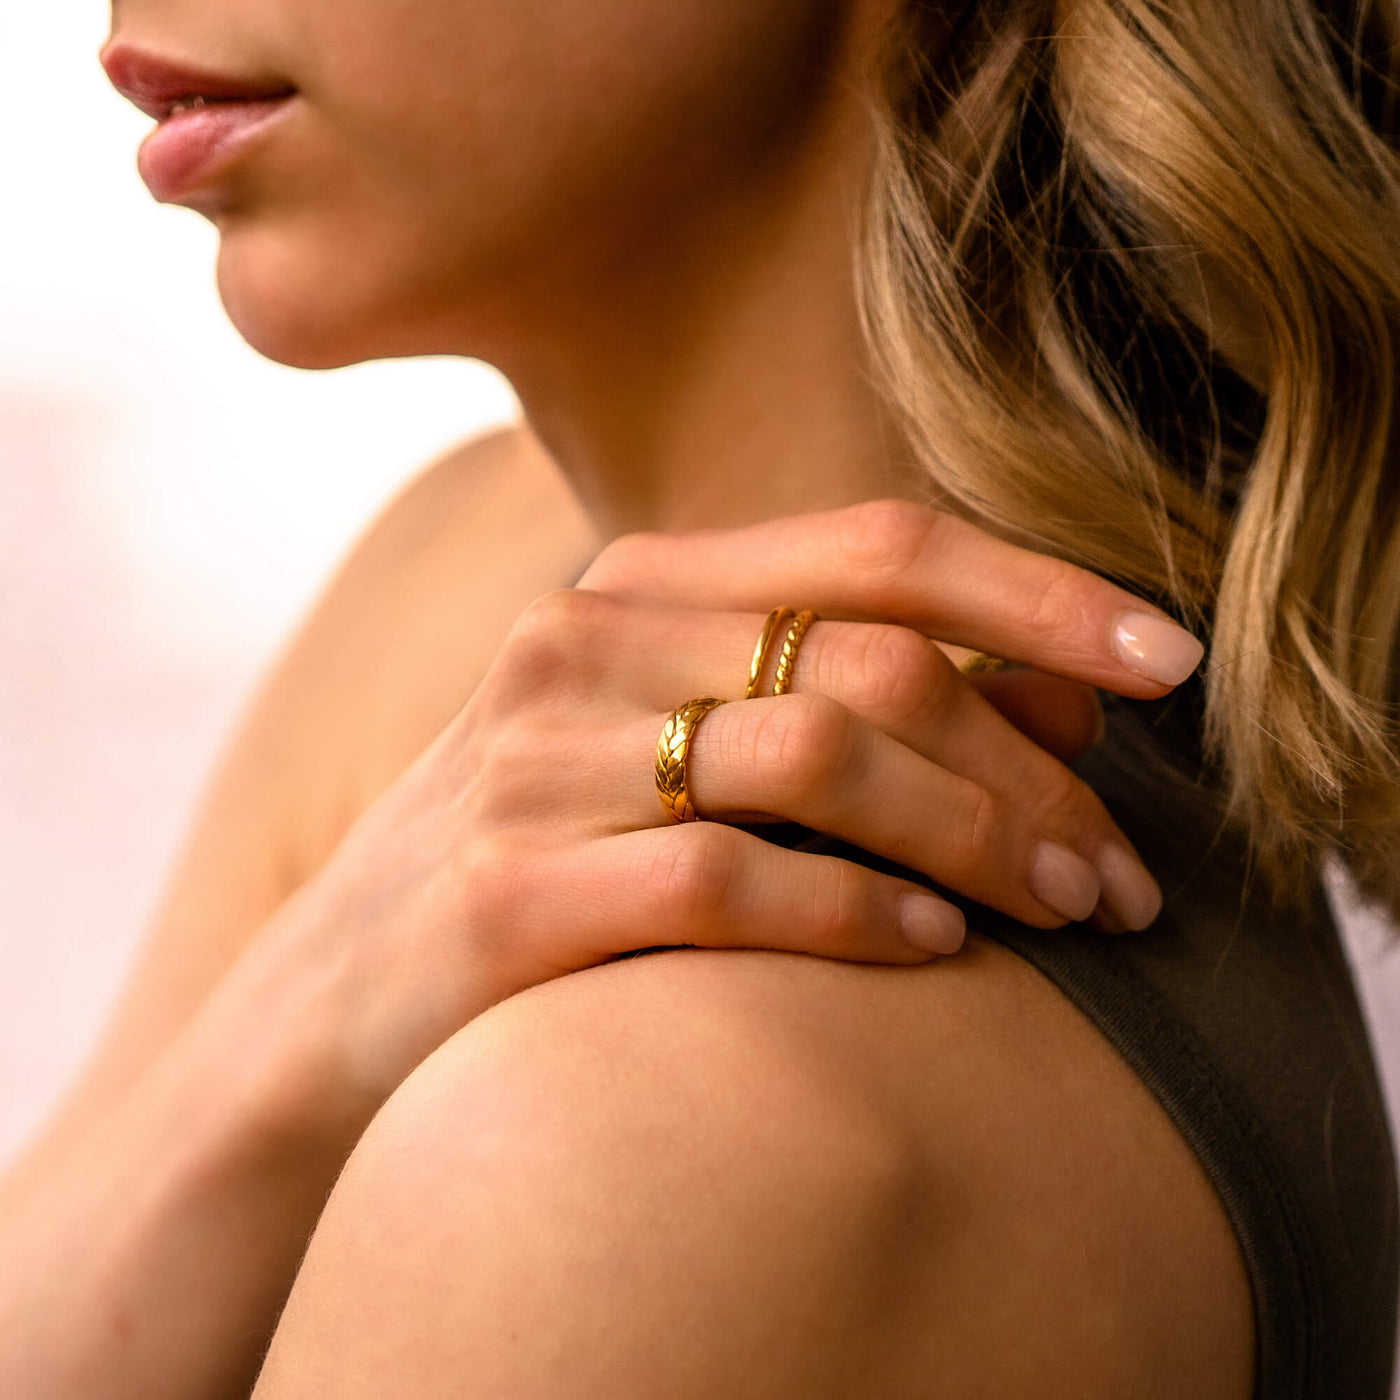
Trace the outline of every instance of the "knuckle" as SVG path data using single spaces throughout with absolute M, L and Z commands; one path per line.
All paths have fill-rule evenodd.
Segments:
M 1034 828 L 1083 853 L 1091 852 L 1115 835 L 1117 829 L 1106 807 L 1092 789 L 1064 765 L 1052 760 L 1046 766 L 1046 771 L 1032 799 L 1031 817 Z
M 962 879 L 995 875 L 1006 818 L 1005 810 L 1000 800 L 988 790 L 979 786 L 971 792 L 949 852 L 951 863 Z
M 1035 776 L 1031 804 L 1032 815 L 1036 825 L 1058 835 L 1079 835 L 1087 829 L 1095 829 L 1100 825 L 1098 805 L 1087 786 L 1062 764 L 1052 760 L 1040 765 Z
M 1048 565 L 1046 574 L 1028 608 L 1026 615 L 1026 634 L 1038 638 L 1061 639 L 1074 636 L 1083 628 L 1086 618 L 1093 615 L 1097 584 L 1091 577 L 1056 561 Z
M 854 570 L 870 584 L 887 586 L 899 580 L 923 557 L 939 514 L 932 509 L 899 499 L 883 499 L 863 503 L 846 511 L 839 533 L 838 545 L 845 565 Z
M 549 731 L 537 725 L 515 723 L 506 725 L 491 736 L 491 742 L 482 749 L 471 785 L 479 818 L 491 825 L 505 826 L 537 812 L 543 795 L 548 791 L 548 773 L 558 770 L 560 756 L 555 754 L 555 738 Z
M 840 945 L 849 946 L 862 941 L 870 924 L 873 902 L 873 886 L 877 877 L 865 867 L 851 861 L 841 860 L 836 865 L 833 878 L 829 885 L 813 882 L 814 897 L 813 924 Z
M 861 629 L 862 636 L 851 677 L 853 708 L 884 721 L 900 725 L 936 710 L 948 691 L 951 667 L 928 639 L 908 629 L 890 626 L 874 626 Z
M 663 536 L 654 532 L 634 532 L 617 537 L 600 550 L 582 580 L 591 590 L 624 592 L 643 585 L 652 576 Z
M 508 635 L 501 653 L 501 662 L 516 685 L 526 695 L 543 691 L 593 650 L 590 643 L 607 609 L 606 601 L 599 594 L 579 589 L 557 589 L 537 597 L 521 613 Z
M 509 839 L 495 837 L 474 840 L 462 860 L 460 874 L 464 908 L 468 914 L 473 939 L 489 940 L 497 936 L 508 936 L 531 897 L 534 879 L 527 853 L 521 845 Z
M 827 696 L 786 696 L 793 703 L 773 706 L 754 730 L 754 747 L 751 758 L 756 774 L 765 787 L 794 794 L 799 797 L 809 797 L 831 785 L 849 766 L 853 735 L 851 712 Z
M 740 855 L 737 831 L 719 823 L 699 822 L 675 828 L 657 848 L 648 881 L 659 924 L 693 932 L 723 917 L 733 897 Z
M 523 609 L 507 636 L 502 653 L 513 670 L 549 673 L 556 671 L 563 665 L 572 639 L 568 621 L 573 605 L 573 590 L 561 589 L 546 593 L 536 598 Z

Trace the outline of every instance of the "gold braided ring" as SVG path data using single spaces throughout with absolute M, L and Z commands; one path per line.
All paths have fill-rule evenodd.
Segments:
M 980 651 L 974 651 L 959 664 L 958 668 L 962 675 L 969 678 L 998 672 L 1008 667 L 1009 663 L 1005 660 Z
M 784 640 L 778 663 L 772 694 L 776 696 L 789 693 L 798 650 L 810 626 L 816 619 L 816 614 L 809 610 L 802 610 L 794 618 Z
M 770 613 L 764 625 L 754 651 L 745 698 L 754 698 L 757 694 L 765 671 L 769 653 L 777 629 L 791 620 L 795 615 L 794 609 L 781 605 Z
M 726 702 L 713 697 L 701 697 L 690 700 L 674 711 L 666 721 L 657 744 L 655 768 L 655 779 L 659 798 L 664 809 L 677 822 L 693 821 L 699 818 L 688 792 L 686 769 L 689 745 L 699 723 L 711 711 Z

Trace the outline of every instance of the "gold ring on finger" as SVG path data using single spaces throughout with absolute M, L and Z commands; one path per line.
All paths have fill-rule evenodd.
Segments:
M 770 613 L 764 625 L 754 651 L 745 698 L 754 698 L 757 694 L 766 670 L 768 658 L 777 629 L 790 621 L 795 615 L 795 609 L 781 605 Z
M 726 702 L 713 697 L 698 697 L 690 700 L 675 710 L 667 719 L 657 743 L 655 767 L 655 780 L 659 798 L 664 809 L 677 822 L 695 821 L 699 818 L 688 792 L 687 763 L 690 743 L 701 720 L 714 709 Z
M 803 610 L 795 616 L 784 639 L 778 663 L 772 694 L 776 696 L 783 695 L 790 691 L 799 648 L 809 628 L 816 619 L 815 613 L 810 610 Z
M 958 664 L 958 668 L 962 675 L 969 678 L 981 675 L 993 674 L 1007 668 L 1009 664 L 1006 660 L 980 651 L 973 651 Z

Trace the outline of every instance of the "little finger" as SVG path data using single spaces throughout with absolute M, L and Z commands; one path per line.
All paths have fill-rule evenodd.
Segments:
M 779 949 L 857 961 L 910 965 L 958 950 L 967 930 L 961 911 L 922 886 L 834 856 L 791 851 L 728 825 L 702 821 L 615 835 L 544 855 L 535 870 L 524 923 L 514 922 L 508 942 L 525 950 L 538 946 L 538 955 L 582 967 L 640 948 L 679 946 Z

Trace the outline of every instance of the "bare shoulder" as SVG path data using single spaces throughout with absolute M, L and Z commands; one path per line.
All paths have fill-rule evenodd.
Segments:
M 525 428 L 508 428 L 466 444 L 430 465 L 399 492 L 354 545 L 255 693 L 216 773 L 174 879 L 170 903 L 198 908 L 224 897 L 217 885 L 233 881 L 274 906 L 319 867 L 361 811 L 411 763 L 469 697 L 522 608 L 538 594 L 568 582 L 570 570 L 585 564 L 591 551 L 587 522 L 556 469 Z M 267 907 L 245 913 L 243 937 L 272 911 Z M 261 863 L 263 879 L 250 879 L 249 865 Z
M 393 1099 L 356 1152 L 319 1228 L 272 1351 L 259 1400 L 304 1393 L 312 1376 L 325 1397 L 438 1396 L 467 1374 L 480 1394 L 887 1397 L 1249 1395 L 1253 1344 L 1248 1287 L 1228 1223 L 1196 1161 L 1150 1095 L 1093 1028 L 1039 974 L 999 947 L 974 938 L 965 953 L 921 970 L 874 968 L 780 954 L 677 951 L 609 965 L 531 990 L 478 1019 L 424 1065 Z
M 358 814 L 417 756 L 468 698 L 519 612 L 536 595 L 559 585 L 589 557 L 588 525 L 561 476 L 525 428 L 507 428 L 463 445 L 426 467 L 391 500 L 358 540 L 273 664 L 235 732 L 191 838 L 186 866 L 177 872 L 175 898 L 184 882 L 197 902 L 205 896 L 201 850 L 225 854 L 255 842 L 257 857 L 276 862 L 280 898 L 317 869 Z
M 314 790 L 326 799 L 322 812 L 305 811 L 300 821 L 300 866 L 315 870 L 351 819 L 400 774 L 469 697 L 522 608 L 541 593 L 567 584 L 594 552 L 588 522 L 553 463 L 526 428 L 513 426 L 468 443 L 428 466 L 391 501 L 352 550 L 274 671 L 267 696 L 268 720 L 292 736 L 302 763 L 316 767 Z M 303 781 L 298 801 L 313 788 Z
M 587 522 L 556 469 L 528 432 L 518 427 L 491 434 L 448 453 L 407 484 L 363 534 L 253 695 L 205 792 L 145 946 L 96 1054 L 30 1160 L 38 1167 L 92 1110 L 118 1090 L 179 1027 L 266 919 L 321 864 L 362 810 L 412 761 L 467 699 L 521 609 L 536 595 L 563 584 L 592 556 Z

